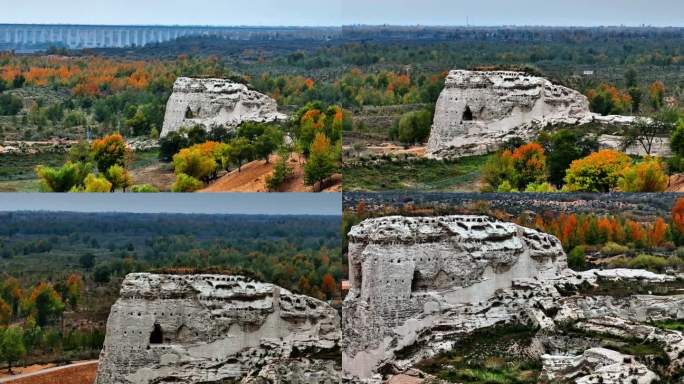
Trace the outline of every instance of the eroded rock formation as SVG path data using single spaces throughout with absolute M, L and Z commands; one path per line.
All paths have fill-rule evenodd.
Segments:
M 214 275 L 177 275 L 131 274 L 124 280 L 119 299 L 111 310 L 104 347 L 101 353 L 96 384 L 140 384 L 170 382 L 197 383 L 221 383 L 230 379 L 247 383 L 316 383 L 325 384 L 339 382 L 339 343 L 341 335 L 337 311 L 325 303 L 309 297 L 294 294 L 282 288 L 238 276 Z
M 190 128 L 199 125 L 208 130 L 220 126 L 230 129 L 238 126 L 244 121 L 267 122 L 285 119 L 286 116 L 278 112 L 276 101 L 268 96 L 250 89 L 245 85 L 225 79 L 209 78 L 204 79 L 179 77 L 174 84 L 173 92 L 168 101 L 161 136 L 163 137 L 182 128 Z
M 407 372 L 419 362 L 451 350 L 463 339 L 477 330 L 519 324 L 538 329 L 531 350 L 541 360 L 543 355 L 549 355 L 549 361 L 566 361 L 565 369 L 574 363 L 584 366 L 585 351 L 601 346 L 601 341 L 591 335 L 605 335 L 623 340 L 639 339 L 635 343 L 650 342 L 662 347 L 670 362 L 659 368 L 666 375 L 682 369 L 684 345 L 681 332 L 662 330 L 652 326 L 651 322 L 684 318 L 684 283 L 679 278 L 642 271 L 622 270 L 575 272 L 568 269 L 566 256 L 558 239 L 538 231 L 480 216 L 408 217 L 397 216 L 366 220 L 349 232 L 349 259 L 351 288 L 343 305 L 343 376 L 350 382 L 381 383 L 394 374 Z M 621 379 L 642 381 L 651 377 L 638 363 L 624 363 Z M 595 369 L 610 365 L 601 376 L 608 384 L 615 366 L 601 363 Z M 643 289 L 654 290 L 653 294 L 635 294 Z M 609 294 L 613 290 L 620 292 L 617 296 Z
M 414 218 L 396 216 L 368 220 L 353 228 L 349 234 L 350 291 L 345 301 L 343 311 L 344 327 L 343 369 L 347 376 L 363 379 L 370 378 L 386 365 L 392 365 L 404 370 L 417 362 L 453 345 L 456 334 L 464 334 L 505 321 L 514 321 L 524 310 L 511 311 L 507 306 L 492 306 L 492 302 L 525 302 L 525 297 L 501 297 L 500 291 L 516 286 L 529 291 L 543 289 L 540 282 L 556 278 L 565 272 L 567 264 L 560 242 L 555 237 L 509 223 L 493 221 L 487 217 L 461 216 Z
M 543 357 L 544 365 L 544 378 L 550 382 L 559 380 L 570 381 L 579 384 L 601 383 L 608 384 L 626 383 L 639 384 L 650 384 L 658 380 L 658 376 L 644 365 L 636 361 L 633 356 L 629 356 L 615 351 L 603 348 L 593 348 L 586 351 L 581 356 L 551 356 L 547 355 Z M 625 381 L 625 372 L 629 372 L 630 380 Z
M 483 154 L 495 151 L 510 138 L 518 137 L 527 140 L 534 138 L 543 126 L 559 124 L 582 124 L 596 121 L 605 124 L 628 124 L 633 121 L 633 117 L 621 116 L 599 116 L 590 112 L 587 98 L 575 90 L 555 84 L 544 78 L 531 76 L 521 72 L 503 71 L 477 71 L 455 70 L 450 72 L 445 81 L 445 86 L 437 102 L 434 121 L 427 149 L 428 156 L 435 158 L 454 158 L 471 155 Z

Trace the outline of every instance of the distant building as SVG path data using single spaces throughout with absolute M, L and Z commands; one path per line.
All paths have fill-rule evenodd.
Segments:
M 586 76 L 593 76 L 595 74 L 594 70 L 585 70 L 584 72 L 583 70 L 583 75 Z

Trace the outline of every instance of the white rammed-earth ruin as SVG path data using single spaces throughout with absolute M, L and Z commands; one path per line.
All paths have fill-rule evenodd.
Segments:
M 209 383 L 239 382 L 244 383 L 300 383 L 329 384 L 340 382 L 339 344 L 341 333 L 338 312 L 324 302 L 305 296 L 294 294 L 278 286 L 258 282 L 246 277 L 223 275 L 172 275 L 143 273 L 128 275 L 122 285 L 120 297 L 111 310 L 107 326 L 106 337 L 97 374 L 96 384 Z
M 466 156 L 484 154 L 495 151 L 504 143 L 511 138 L 533 139 L 546 125 L 567 124 L 576 125 L 594 122 L 617 125 L 631 124 L 635 118 L 630 116 L 603 116 L 590 112 L 588 99 L 580 93 L 572 89 L 553 83 L 547 79 L 520 72 L 506 71 L 478 71 L 454 70 L 449 72 L 443 89 L 436 104 L 434 121 L 427 147 L 428 156 L 434 158 L 456 158 Z
M 594 382 L 600 376 L 604 383 L 614 383 L 615 371 L 625 383 L 650 383 L 656 374 L 630 356 L 599 348 L 591 339 L 569 342 L 555 332 L 563 327 L 570 327 L 578 332 L 653 341 L 662 344 L 670 362 L 662 369 L 668 372 L 682 369 L 684 361 L 684 338 L 681 332 L 658 329 L 650 322 L 671 319 L 684 319 L 684 296 L 674 288 L 669 294 L 626 294 L 615 297 L 593 289 L 616 282 L 624 285 L 623 292 L 631 285 L 662 287 L 681 284 L 681 279 L 645 271 L 620 269 L 577 273 L 567 268 L 567 259 L 559 240 L 551 235 L 517 225 L 479 216 L 412 217 L 394 216 L 367 220 L 352 228 L 349 234 L 349 266 L 351 287 L 343 306 L 343 377 L 351 383 L 384 383 L 388 375 L 407 373 L 419 362 L 453 349 L 461 339 L 477 330 L 509 324 L 522 324 L 539 328 L 532 353 L 544 362 L 545 378 L 573 378 L 583 383 Z M 587 366 L 593 367 L 594 375 L 590 377 L 585 372 Z
M 196 78 L 180 77 L 175 81 L 172 93 L 167 103 L 161 138 L 183 128 L 192 128 L 196 126 L 201 126 L 208 131 L 220 126 L 230 130 L 247 121 L 260 122 L 270 122 L 287 119 L 287 116 L 278 112 L 277 103 L 273 98 L 248 88 L 246 85 L 225 79 L 213 78 Z

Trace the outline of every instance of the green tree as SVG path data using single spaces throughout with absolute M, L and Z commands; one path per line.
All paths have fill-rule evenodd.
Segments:
M 578 246 L 573 248 L 568 255 L 568 266 L 572 269 L 578 271 L 584 270 L 586 268 L 587 262 L 586 264 L 585 250 L 584 246 Z
M 12 309 L 11 307 L 4 299 L 0 298 L 0 326 L 6 326 L 9 324 L 12 317 Z
M 26 354 L 26 349 L 24 343 L 22 329 L 15 327 L 11 327 L 6 329 L 5 329 L 0 340 L 0 355 L 3 361 L 7 362 L 8 364 L 10 374 L 12 374 L 12 368 L 13 364 L 23 358 Z
M 40 165 L 36 167 L 36 173 L 40 179 L 40 189 L 45 192 L 66 192 L 83 185 L 86 176 L 90 170 L 88 164 L 67 162 L 60 168 L 54 168 Z
M 430 110 L 422 110 L 420 111 L 408 112 L 401 117 L 398 124 L 398 140 L 406 145 L 425 142 L 429 136 L 432 124 L 433 114 Z
M 160 160 L 165 161 L 171 161 L 174 155 L 178 153 L 181 149 L 189 147 L 190 143 L 186 136 L 181 132 L 170 132 L 169 134 L 161 138 L 159 142 L 160 146 L 159 155 Z
M 665 172 L 665 168 L 661 160 L 648 157 L 645 160 L 631 167 L 625 169 L 619 182 L 619 187 L 622 192 L 662 192 L 666 190 L 669 182 L 669 178 Z
M 142 108 L 138 108 L 137 112 L 135 114 L 132 118 L 126 120 L 125 124 L 127 129 L 127 132 L 131 132 L 134 136 L 139 136 L 148 135 L 151 129 L 151 124 L 144 112 Z
M 20 112 L 23 107 L 23 104 L 21 99 L 12 95 L 8 93 L 3 93 L 5 94 L 0 94 L 0 115 L 7 115 L 12 116 L 16 115 Z
M 238 171 L 241 172 L 241 167 L 245 161 L 251 160 L 254 155 L 254 146 L 250 142 L 248 138 L 244 137 L 239 137 L 230 142 L 230 158 L 238 164 Z
M 281 131 L 276 127 L 271 126 L 265 128 L 263 133 L 257 137 L 254 141 L 254 152 L 257 157 L 262 158 L 268 163 L 269 161 L 269 156 L 282 144 L 283 140 L 283 135 Z
M 581 151 L 581 148 L 577 146 L 578 138 L 578 134 L 566 129 L 562 129 L 552 136 L 548 153 L 549 181 L 555 185 L 562 185 L 566 175 L 566 171 L 574 160 L 580 159 L 584 155 Z
M 305 185 L 314 186 L 319 182 L 319 189 L 322 189 L 324 180 L 331 176 L 335 171 L 335 163 L 331 153 L 331 147 L 330 142 L 324 134 L 318 133 L 311 147 L 309 159 L 307 161 L 304 168 Z
M 173 160 L 174 170 L 176 174 L 184 174 L 199 180 L 207 180 L 217 171 L 217 164 L 214 158 L 198 147 L 195 146 L 183 149 L 178 154 L 174 155 Z
M 624 170 L 631 165 L 631 161 L 629 157 L 623 153 L 608 149 L 593 153 L 585 158 L 573 161 L 569 169 L 566 174 L 564 190 L 572 192 L 608 192 L 617 187 Z
M 95 265 L 95 261 L 96 257 L 93 253 L 89 252 L 82 254 L 79 259 L 79 263 L 82 268 L 88 270 L 90 270 Z
M 625 76 L 625 87 L 628 88 L 636 87 L 638 85 L 637 78 L 638 77 L 637 72 L 634 67 L 631 67 L 626 71 Z
M 172 192 L 193 192 L 198 190 L 203 187 L 203 183 L 199 180 L 193 177 L 183 173 L 176 174 L 176 180 L 172 187 Z
M 189 144 L 192 145 L 203 143 L 208 140 L 208 134 L 204 127 L 200 125 L 196 125 L 187 131 L 187 136 Z
M 31 354 L 34 349 L 40 344 L 42 336 L 42 329 L 37 323 L 33 316 L 29 316 L 24 322 L 23 327 L 23 339 L 27 354 Z
M 92 155 L 90 151 L 90 145 L 86 140 L 81 140 L 70 148 L 68 154 L 68 160 L 74 163 L 80 163 L 87 164 L 92 161 Z
M 126 189 L 133 184 L 133 180 L 126 170 L 126 169 L 119 165 L 112 165 L 108 170 L 105 176 L 108 181 L 112 184 L 111 191 L 115 191 L 120 189 L 124 192 L 126 192 Z
M 110 182 L 104 177 L 100 175 L 95 175 L 91 173 L 84 179 L 84 189 L 71 189 L 75 192 L 100 193 L 107 193 L 112 191 L 112 183 Z
M 114 134 L 103 138 L 103 139 L 94 141 L 92 145 L 92 152 L 93 158 L 97 165 L 98 170 L 102 173 L 105 174 L 110 167 L 117 165 L 124 167 L 125 166 L 127 150 L 126 149 L 126 144 L 122 136 L 118 134 Z
M 93 280 L 95 283 L 102 284 L 107 283 L 110 281 L 110 277 L 112 272 L 109 266 L 108 266 L 104 264 L 103 264 L 96 266 L 93 272 Z
M 44 326 L 54 319 L 60 316 L 64 310 L 65 307 L 60 296 L 51 285 L 44 283 L 40 283 L 33 291 L 28 302 L 29 310 L 28 312 L 35 314 L 36 321 L 40 326 Z
M 292 176 L 294 172 L 293 169 L 288 166 L 287 162 L 289 158 L 289 155 L 286 150 L 279 153 L 279 157 L 274 167 L 272 175 L 268 176 L 266 180 L 266 185 L 269 191 L 277 191 L 284 182 Z

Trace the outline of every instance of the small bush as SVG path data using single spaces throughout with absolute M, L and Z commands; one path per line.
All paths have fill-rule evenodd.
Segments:
M 554 186 L 547 182 L 543 182 L 545 183 L 532 183 L 526 186 L 525 192 L 530 193 L 551 193 L 558 192 L 558 191 Z
M 613 256 L 623 254 L 629 252 L 629 248 L 626 246 L 618 244 L 614 242 L 607 242 L 601 249 L 601 253 L 606 255 Z
M 78 192 L 97 193 L 104 193 L 111 192 L 112 188 L 112 183 L 105 178 L 101 176 L 96 176 L 91 173 L 85 178 L 84 183 L 85 187 L 83 190 L 79 189 L 77 190 Z
M 144 184 L 140 185 L 135 185 L 131 187 L 131 192 L 136 193 L 154 193 L 159 192 L 161 191 L 157 188 L 149 184 Z
M 191 176 L 182 173 L 176 175 L 176 181 L 172 187 L 172 192 L 193 192 L 198 190 L 203 187 L 203 183 L 195 178 Z
M 624 192 L 661 192 L 665 191 L 669 183 L 669 179 L 665 171 L 665 166 L 660 159 L 647 158 L 646 160 L 632 167 L 628 167 L 624 172 L 619 182 L 620 189 Z
M 275 163 L 273 174 L 267 177 L 266 181 L 266 185 L 269 191 L 277 191 L 284 182 L 292 176 L 294 172 L 292 168 L 287 165 L 287 161 L 289 157 L 287 154 L 283 153 L 284 154 L 280 154 L 279 160 Z
M 90 165 L 86 164 L 68 162 L 59 168 L 54 168 L 40 165 L 36 167 L 36 173 L 41 180 L 40 183 L 40 189 L 44 192 L 67 192 L 78 186 L 82 185 L 83 181 L 90 169 Z
M 636 257 L 630 260 L 629 259 L 628 267 L 632 269 L 645 269 L 654 272 L 663 272 L 669 264 L 667 259 L 663 257 L 644 254 L 641 254 Z
M 586 268 L 587 264 L 585 254 L 585 246 L 577 246 L 571 250 L 568 256 L 568 266 L 574 270 L 582 270 Z

